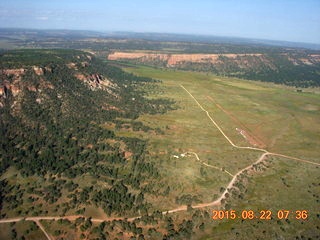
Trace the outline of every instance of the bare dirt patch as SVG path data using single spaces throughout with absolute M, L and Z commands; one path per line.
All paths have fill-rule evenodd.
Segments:
M 308 104 L 304 106 L 304 109 L 308 111 L 319 111 L 319 106 L 314 105 L 310 104 Z
M 133 153 L 129 151 L 125 151 L 124 153 L 124 157 L 127 159 L 129 159 L 133 154 Z
M 253 146 L 255 146 L 259 147 L 259 143 L 249 134 L 244 130 L 239 128 L 236 128 L 236 129 L 239 133 L 240 134 L 242 135 L 247 142 Z

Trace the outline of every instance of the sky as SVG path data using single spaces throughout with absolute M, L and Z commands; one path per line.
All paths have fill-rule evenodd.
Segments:
M 320 0 L 189 0 L 61 0 L 0 0 L 0 27 L 11 27 L 45 29 L 71 29 L 82 30 L 115 31 L 149 32 L 170 33 L 201 34 L 206 35 L 263 39 L 313 43 L 320 44 Z

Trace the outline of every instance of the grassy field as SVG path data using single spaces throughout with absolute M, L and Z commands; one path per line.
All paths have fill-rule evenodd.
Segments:
M 235 128 L 242 128 L 264 144 L 264 148 L 269 151 L 288 155 L 320 163 L 320 155 L 317 149 L 320 144 L 320 95 L 311 89 L 303 92 L 297 92 L 294 88 L 229 78 L 224 78 L 202 73 L 155 69 L 147 67 L 134 67 L 125 70 L 135 74 L 161 80 L 160 86 L 161 90 L 157 93 L 152 93 L 149 97 L 153 98 L 159 96 L 175 100 L 177 109 L 166 114 L 153 116 L 149 115 L 142 116 L 139 120 L 147 125 L 160 128 L 164 131 L 164 135 L 144 135 L 143 137 L 149 140 L 151 160 L 160 162 L 167 181 L 172 183 L 173 190 L 168 199 L 159 206 L 173 206 L 172 199 L 183 194 L 198 195 L 202 202 L 207 202 L 215 198 L 219 193 L 219 188 L 226 185 L 231 177 L 220 171 L 204 167 L 205 174 L 200 170 L 203 166 L 193 156 L 174 158 L 173 156 L 189 151 L 196 152 L 202 161 L 212 165 L 224 168 L 233 174 L 252 163 L 260 156 L 261 152 L 249 150 L 240 150 L 232 147 L 210 121 L 205 114 L 188 94 L 180 85 L 184 86 L 210 114 L 234 143 L 241 146 L 252 146 Z M 275 219 L 268 221 L 234 221 L 208 222 L 212 228 L 203 239 L 215 239 L 228 238 L 250 239 L 254 236 L 258 238 L 279 238 L 290 239 L 294 237 L 308 236 L 319 237 L 316 233 L 319 229 L 319 201 L 320 167 L 278 157 L 272 157 L 267 165 L 267 169 L 260 173 L 253 173 L 246 184 L 246 192 L 243 199 L 232 198 L 229 203 L 232 208 L 237 210 L 250 209 L 257 211 L 270 209 L 275 214 L 279 209 L 298 210 L 308 210 L 310 216 L 304 221 L 293 219 L 288 221 Z
M 245 140 L 235 129 L 239 126 L 226 114 L 213 103 L 215 102 L 233 115 L 244 125 L 249 129 L 252 134 L 264 142 L 268 151 L 280 153 L 308 159 L 319 162 L 319 153 L 315 150 L 320 142 L 320 120 L 319 116 L 320 104 L 320 95 L 316 93 L 304 92 L 298 92 L 293 88 L 284 87 L 265 83 L 218 77 L 214 75 L 201 73 L 163 70 L 144 67 L 137 68 L 127 68 L 126 70 L 141 76 L 146 76 L 162 80 L 163 92 L 162 97 L 166 97 L 174 99 L 179 107 L 177 111 L 161 116 L 156 116 L 158 121 L 152 123 L 156 125 L 178 125 L 177 123 L 186 124 L 185 127 L 189 126 L 197 127 L 206 124 L 205 129 L 211 132 L 206 134 L 219 134 L 211 123 L 205 119 L 205 114 L 201 110 L 185 91 L 180 87 L 180 83 L 191 92 L 204 108 L 206 108 L 226 133 L 236 144 L 245 146 L 247 144 Z M 147 122 L 154 116 L 144 116 Z M 184 139 L 185 135 L 177 134 Z M 222 138 L 216 140 L 223 141 Z M 190 130 L 188 134 L 192 134 Z

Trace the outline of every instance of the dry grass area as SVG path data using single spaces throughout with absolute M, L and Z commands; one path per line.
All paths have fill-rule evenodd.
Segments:
M 139 75 L 162 80 L 163 92 L 161 96 L 175 99 L 180 108 L 175 112 L 155 117 L 156 121 L 152 122 L 153 116 L 143 116 L 147 123 L 158 125 L 171 125 L 176 128 L 177 136 L 181 136 L 182 144 L 186 144 L 185 135 L 181 135 L 180 131 L 185 131 L 190 127 L 197 130 L 203 127 L 212 136 L 216 130 L 193 101 L 178 85 L 183 84 L 209 112 L 227 134 L 236 144 L 246 146 L 247 142 L 235 128 L 241 128 L 238 123 L 216 105 L 217 104 L 234 116 L 255 136 L 265 143 L 266 147 L 269 151 L 282 153 L 315 161 L 319 161 L 319 155 L 316 149 L 320 142 L 320 120 L 319 116 L 320 100 L 320 94 L 310 92 L 297 92 L 294 88 L 257 82 L 219 77 L 210 74 L 179 71 L 162 70 L 144 67 L 126 69 Z M 206 137 L 212 141 L 216 139 Z M 207 98 L 215 99 L 214 102 Z M 192 135 L 191 131 L 187 132 Z

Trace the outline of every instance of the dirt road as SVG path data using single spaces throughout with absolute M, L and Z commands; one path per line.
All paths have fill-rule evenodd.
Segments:
M 203 108 L 193 95 L 182 85 L 180 85 L 192 98 L 197 104 L 206 114 L 210 120 L 221 133 L 228 142 L 234 147 L 240 149 L 248 149 L 263 152 L 261 156 L 253 163 L 239 171 L 233 175 L 228 172 L 228 174 L 232 176 L 232 178 L 219 198 L 211 202 L 194 205 L 193 204 L 192 208 L 203 208 L 208 207 L 217 206 L 221 205 L 221 200 L 225 198 L 227 193 L 234 187 L 234 185 L 242 173 L 253 168 L 253 166 L 260 163 L 265 160 L 266 156 L 276 156 L 293 160 L 318 166 L 320 166 L 320 164 L 318 163 L 306 160 L 277 153 L 273 153 L 261 148 L 248 147 L 244 147 L 238 146 L 232 142 L 230 138 L 226 135 L 217 123 L 212 118 L 207 110 Z M 62 217 L 52 216 L 24 217 L 26 218 L 21 217 L 5 219 L 1 219 L 0 223 L 5 223 L 18 222 L 23 220 L 36 222 L 37 224 L 44 233 L 49 240 L 51 239 L 50 235 L 46 232 L 44 228 L 40 222 L 40 220 L 54 220 L 65 219 L 73 221 L 80 217 L 85 217 L 81 215 L 73 215 L 71 216 L 64 216 Z M 139 216 L 129 218 L 125 217 L 113 217 L 101 219 L 95 218 L 90 219 L 93 222 L 98 222 L 118 220 L 122 220 L 127 219 L 128 221 L 132 221 L 141 217 L 140 215 Z M 167 211 L 163 211 L 162 214 L 166 214 L 178 212 L 187 210 L 187 206 L 184 205 Z M 196 153 L 190 152 L 196 156 L 197 160 L 204 164 Z M 216 168 L 222 170 L 219 168 L 208 164 L 205 166 Z
M 34 221 L 39 227 L 43 232 L 47 238 L 48 240 L 52 240 L 53 238 L 48 234 L 43 226 L 40 222 L 40 220 L 36 221 Z
M 208 167 L 213 168 L 219 170 L 228 174 L 232 177 L 235 176 L 233 175 L 228 171 L 218 167 L 211 165 L 208 164 L 202 161 L 201 160 L 198 155 L 197 153 L 193 152 L 185 152 L 184 155 L 191 154 L 193 154 L 200 163 Z
M 261 156 L 257 161 L 243 169 L 237 172 L 227 186 L 225 190 L 221 195 L 219 198 L 212 202 L 199 204 L 192 206 L 192 208 L 201 208 L 213 206 L 218 206 L 221 204 L 221 200 L 226 197 L 225 196 L 227 192 L 232 188 L 237 179 L 244 171 L 248 170 L 253 167 L 253 165 L 257 164 L 263 161 L 266 156 L 271 154 L 269 153 L 265 153 L 261 155 Z M 40 220 L 55 220 L 66 219 L 72 221 L 73 221 L 80 217 L 85 217 L 81 215 L 73 215 L 71 216 L 65 216 L 59 217 L 55 216 L 31 217 L 22 218 L 24 217 L 17 218 L 5 219 L 0 220 L 0 223 L 5 223 L 16 222 L 24 220 L 28 221 L 32 221 L 36 222 L 50 240 L 50 237 L 40 225 L 38 224 Z M 105 221 L 122 220 L 126 218 L 124 217 L 114 217 L 112 218 L 106 218 L 102 219 L 92 218 L 91 221 L 94 222 L 101 222 Z M 177 208 L 166 211 L 163 211 L 162 214 L 166 214 L 173 213 L 181 211 L 186 211 L 188 207 L 184 205 Z M 135 217 L 127 218 L 128 221 L 132 221 L 136 219 L 141 217 L 142 216 L 139 216 Z

